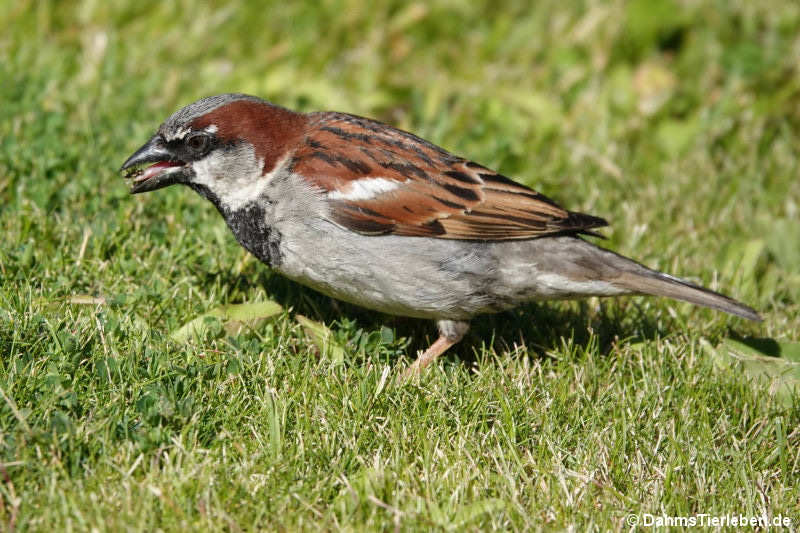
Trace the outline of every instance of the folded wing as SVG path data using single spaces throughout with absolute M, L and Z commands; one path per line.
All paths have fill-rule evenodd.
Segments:
M 315 113 L 310 116 L 309 127 L 303 147 L 294 153 L 293 168 L 327 193 L 332 217 L 340 225 L 365 234 L 390 234 L 450 239 L 491 241 L 525 239 L 560 233 L 590 233 L 591 229 L 608 225 L 604 219 L 563 209 L 549 198 L 480 165 L 453 155 L 430 143 L 409 133 L 364 118 L 338 113 Z

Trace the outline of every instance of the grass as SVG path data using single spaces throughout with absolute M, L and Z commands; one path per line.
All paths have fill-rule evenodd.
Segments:
M 778 395 L 775 384 L 751 379 L 741 365 L 717 365 L 727 341 L 763 339 L 791 350 L 800 338 L 800 181 L 797 176 L 800 147 L 800 4 L 788 1 L 545 1 L 532 8 L 512 2 L 326 2 L 231 5 L 220 2 L 11 2 L 0 5 L 0 452 L 0 527 L 9 530 L 399 529 L 628 530 L 627 515 L 782 514 L 800 522 L 800 405 L 795 394 Z M 477 321 L 469 337 L 413 385 L 396 388 L 390 378 L 435 336 L 432 324 L 378 315 L 333 301 L 273 275 L 239 248 L 210 204 L 179 187 L 131 198 L 115 169 L 169 113 L 198 97 L 225 91 L 249 92 L 301 110 L 332 109 L 372 116 L 409 130 L 534 186 L 569 207 L 611 219 L 607 246 L 655 267 L 724 290 L 764 312 L 760 326 L 684 304 L 645 298 L 538 304 Z M 233 336 L 216 326 L 189 343 L 172 342 L 169 334 L 198 315 L 228 303 L 278 301 L 286 311 L 261 326 Z M 327 326 L 341 358 L 317 347 L 295 317 L 299 313 Z

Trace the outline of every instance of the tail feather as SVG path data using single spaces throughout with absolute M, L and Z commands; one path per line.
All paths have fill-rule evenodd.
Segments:
M 718 310 L 750 320 L 759 322 L 763 320 L 754 309 L 733 299 L 704 287 L 695 284 L 649 268 L 629 258 L 590 243 L 582 239 L 573 239 L 569 248 L 570 263 L 574 265 L 574 276 L 590 279 L 602 279 L 627 292 L 665 297 L 684 301 Z
M 540 272 L 551 273 L 568 281 L 563 292 L 576 296 L 605 296 L 629 293 L 660 296 L 684 301 L 718 310 L 750 320 L 759 322 L 763 320 L 754 309 L 729 297 L 695 284 L 649 268 L 631 259 L 591 243 L 579 237 L 566 236 L 534 240 L 522 251 L 527 255 L 531 254 L 530 246 L 535 246 L 536 265 Z
M 706 288 L 672 276 L 646 268 L 637 264 L 641 270 L 632 272 L 628 270 L 621 273 L 614 283 L 634 292 L 639 293 L 667 297 L 718 310 L 750 320 L 759 322 L 763 320 L 755 310 L 744 304 L 726 296 Z

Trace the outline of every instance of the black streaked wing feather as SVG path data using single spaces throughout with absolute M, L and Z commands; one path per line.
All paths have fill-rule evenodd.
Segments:
M 465 240 L 505 240 L 526 239 L 561 233 L 592 233 L 591 229 L 608 225 L 603 218 L 564 210 L 548 197 L 476 163 L 462 159 L 414 135 L 368 119 L 337 113 L 312 113 L 304 147 L 295 153 L 293 167 L 313 183 L 333 195 L 329 201 L 333 220 L 349 229 L 365 234 L 391 234 Z M 397 184 L 395 189 L 363 197 L 341 194 L 351 189 L 356 181 L 380 178 Z

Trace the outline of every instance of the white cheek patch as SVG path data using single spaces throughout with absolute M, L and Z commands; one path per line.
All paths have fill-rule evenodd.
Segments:
M 214 134 L 218 132 L 218 128 L 217 125 L 213 124 L 212 124 L 203 129 L 206 132 L 212 134 Z
M 367 200 L 379 195 L 396 189 L 400 187 L 402 183 L 395 180 L 379 177 L 374 178 L 364 178 L 351 181 L 341 190 L 334 190 L 329 193 L 329 198 L 336 200 Z
M 194 182 L 205 186 L 218 197 L 223 207 L 232 210 L 237 210 L 256 199 L 264 193 L 272 178 L 278 173 L 282 171 L 288 156 L 277 162 L 270 173 L 263 175 L 264 159 L 256 157 L 253 147 L 248 145 L 241 145 L 223 152 L 220 150 L 214 151 L 201 160 L 193 163 L 192 167 L 195 173 Z

